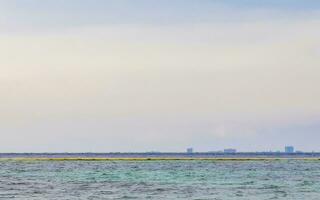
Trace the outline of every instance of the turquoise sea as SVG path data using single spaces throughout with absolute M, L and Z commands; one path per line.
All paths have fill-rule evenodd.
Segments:
M 197 160 L 187 161 L 89 161 L 34 161 L 0 160 L 0 199 L 81 199 L 183 199 L 250 200 L 279 199 L 316 200 L 320 199 L 320 161 L 314 160 L 291 160 L 247 161 L 201 161 Z

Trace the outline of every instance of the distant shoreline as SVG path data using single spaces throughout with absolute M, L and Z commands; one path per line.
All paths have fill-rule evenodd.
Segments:
M 155 152 L 157 153 L 0 153 L 0 160 L 23 160 L 30 161 L 34 160 L 53 161 L 77 161 L 75 160 L 84 161 L 129 161 L 168 160 L 197 160 L 220 161 L 252 161 L 259 160 L 257 161 L 268 160 L 287 160 L 291 159 L 300 160 L 320 160 L 320 153 L 273 153 L 269 152 L 257 153 L 209 153 L 206 152 L 202 153 L 161 153 Z
M 211 157 L 320 157 L 320 152 L 297 152 L 293 153 L 277 152 L 238 152 L 234 153 L 214 152 L 195 152 L 191 153 L 181 152 L 115 152 L 101 153 L 87 152 L 71 153 L 67 152 L 61 153 L 54 153 L 48 152 L 38 153 L 26 152 L 24 153 L 0 153 L 0 158 L 7 157 L 112 157 L 167 157 L 171 158 L 172 157 L 206 157 L 204 158 Z
M 63 157 L 59 158 L 39 157 L 16 157 L 12 158 L 0 158 L 0 161 L 268 161 L 295 160 L 301 160 L 320 161 L 320 157 L 316 157 L 312 158 L 311 157 L 291 158 L 275 158 L 277 157 L 271 158 L 239 158 L 241 157 L 235 158 L 199 158 L 201 157 L 195 158 L 167 158 L 163 157 L 153 158 L 142 157 L 138 158 L 123 158 L 125 157 L 119 158 L 121 157 L 115 158 L 99 158 L 77 157 Z

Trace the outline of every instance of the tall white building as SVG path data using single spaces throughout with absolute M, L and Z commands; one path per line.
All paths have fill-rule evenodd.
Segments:
M 187 153 L 189 153 L 189 154 L 193 153 L 193 148 L 187 148 Z
M 285 146 L 285 153 L 294 153 L 294 147 L 292 146 Z

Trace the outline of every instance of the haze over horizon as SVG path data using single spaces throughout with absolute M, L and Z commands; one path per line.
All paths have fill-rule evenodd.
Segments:
M 211 151 L 234 147 L 240 151 L 254 151 L 283 150 L 285 145 L 293 145 L 298 151 L 320 151 L 320 38 L 320 1 L 276 0 L 263 1 L 259 0 L 226 1 L 205 0 L 201 1 L 189 0 L 135 0 L 79 0 L 75 1 L 53 0 L 0 0 L 0 152 L 111 152 L 182 151 L 189 146 L 199 151 Z

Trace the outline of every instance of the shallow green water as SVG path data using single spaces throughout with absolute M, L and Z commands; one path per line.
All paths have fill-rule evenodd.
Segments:
M 283 161 L 158 161 L 41 161 L 0 161 L 0 199 L 117 199 L 219 199 L 223 200 L 234 199 L 258 200 L 263 199 L 320 199 L 320 161 L 285 160 Z

